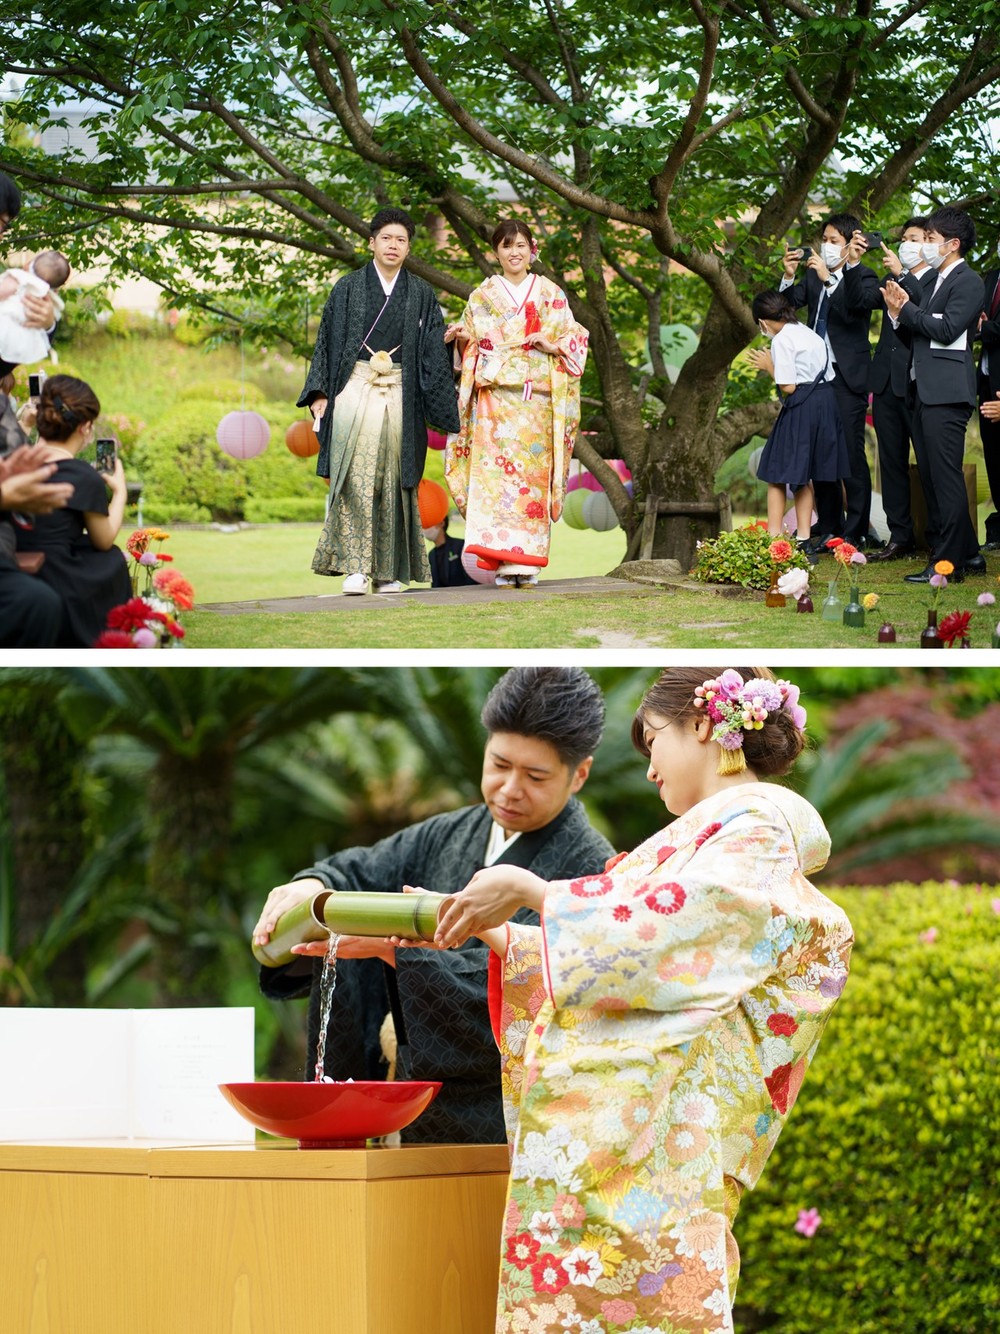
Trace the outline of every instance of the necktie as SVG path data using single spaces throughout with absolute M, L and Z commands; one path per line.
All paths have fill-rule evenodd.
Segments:
M 989 312 L 989 318 L 993 320 L 1000 312 L 1000 274 L 998 276 L 992 297 Z
M 829 310 L 829 300 L 825 290 L 821 295 L 817 310 L 814 326 L 814 330 L 820 338 L 826 338 Z

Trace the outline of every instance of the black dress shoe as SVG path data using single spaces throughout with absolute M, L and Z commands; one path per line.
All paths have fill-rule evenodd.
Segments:
M 992 552 L 1000 550 L 1000 540 L 991 539 L 986 541 L 982 546 L 981 550 L 984 552 Z
M 923 570 L 904 576 L 904 581 L 913 584 L 929 584 L 931 578 L 936 572 L 933 563 L 929 563 Z M 963 582 L 963 575 L 961 571 L 955 570 L 953 574 L 947 576 L 948 583 L 953 584 Z
M 823 535 L 814 536 L 807 540 L 804 545 L 804 549 L 810 554 L 817 555 L 827 555 L 831 554 L 831 549 L 826 546 L 826 542 L 831 538 L 832 534 L 821 534 Z
M 915 548 L 913 544 L 901 543 L 891 541 L 880 550 L 873 552 L 869 559 L 876 562 L 896 560 L 915 554 Z
M 986 561 L 984 556 L 979 554 L 964 562 L 962 569 L 963 574 L 980 575 L 985 575 L 987 571 Z

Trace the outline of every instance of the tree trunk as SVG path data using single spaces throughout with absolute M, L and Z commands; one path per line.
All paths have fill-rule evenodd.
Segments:
M 698 348 L 683 365 L 660 422 L 651 430 L 640 507 L 642 539 L 635 553 L 642 559 L 677 559 L 685 570 L 693 566 L 697 542 L 713 538 L 732 526 L 728 494 L 714 494 L 714 476 L 723 459 L 719 455 L 717 424 L 732 359 L 744 347 L 745 339 L 717 300 L 707 314 Z M 656 504 L 655 522 L 650 508 Z
M 149 794 L 150 832 L 148 877 L 151 901 L 168 921 L 157 929 L 155 961 L 160 1003 L 176 1007 L 220 1004 L 226 986 L 220 963 L 219 923 L 226 895 L 228 850 L 231 835 L 234 756 L 231 746 L 190 758 L 170 753 L 161 755 L 153 771 Z

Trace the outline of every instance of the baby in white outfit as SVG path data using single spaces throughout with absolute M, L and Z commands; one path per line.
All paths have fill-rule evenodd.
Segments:
M 65 305 L 54 291 L 64 284 L 70 273 L 68 261 L 60 252 L 47 251 L 39 254 L 24 268 L 7 270 L 0 277 L 0 360 L 12 364 L 31 364 L 48 358 L 50 350 L 48 335 L 44 330 L 26 327 L 26 313 L 22 297 L 27 292 L 42 297 L 51 293 L 57 320 Z

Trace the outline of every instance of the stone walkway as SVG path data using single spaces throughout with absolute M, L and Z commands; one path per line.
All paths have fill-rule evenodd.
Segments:
M 629 579 L 601 576 L 576 579 L 543 580 L 533 588 L 508 589 L 482 585 L 435 589 L 415 588 L 399 594 L 348 596 L 338 593 L 237 602 L 199 603 L 198 610 L 227 615 L 264 612 L 287 613 L 339 612 L 344 613 L 386 612 L 396 608 L 416 605 L 429 607 L 450 606 L 459 604 L 476 605 L 498 601 L 543 603 L 550 598 L 580 595 L 595 596 L 654 596 L 664 588 L 651 584 L 641 587 Z

